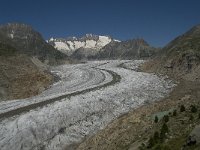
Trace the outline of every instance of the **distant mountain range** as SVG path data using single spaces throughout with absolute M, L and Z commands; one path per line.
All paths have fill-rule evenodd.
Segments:
M 74 37 L 69 37 L 65 39 L 61 38 L 52 38 L 47 41 L 47 42 L 53 46 L 58 50 L 70 56 L 71 55 L 77 50 L 81 48 L 84 49 L 92 49 L 96 52 L 97 52 L 106 45 L 110 43 L 112 41 L 118 41 L 113 39 L 109 36 L 101 36 L 90 34 L 86 34 L 86 35 L 80 38 Z
M 149 57 L 156 53 L 157 49 L 151 46 L 145 41 L 142 39 L 136 39 L 125 41 L 123 41 L 117 40 L 109 36 L 96 35 L 90 34 L 86 34 L 86 35 L 80 38 L 74 37 L 70 37 L 65 39 L 61 38 L 52 38 L 46 41 L 50 44 L 55 48 L 61 52 L 69 56 L 74 59 L 116 59 L 120 58 L 129 59 L 138 58 Z

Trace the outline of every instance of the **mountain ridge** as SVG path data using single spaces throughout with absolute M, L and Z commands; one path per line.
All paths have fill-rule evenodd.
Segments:
M 45 42 L 40 33 L 36 31 L 30 26 L 25 24 L 14 23 L 10 23 L 5 25 L 0 25 L 0 101 L 3 100 L 16 99 L 25 98 L 36 95 L 40 93 L 50 86 L 53 82 L 54 78 L 48 70 L 48 65 L 55 65 L 61 63 L 65 57 L 68 61 L 68 59 L 65 55 L 59 52 Z
M 200 65 L 200 25 L 196 25 L 189 30 L 183 34 L 179 36 L 170 42 L 163 48 L 160 50 L 153 60 L 145 64 L 144 69 L 147 70 L 169 75 L 178 79 L 183 79 L 193 81 L 199 81 L 200 77 L 200 71 L 199 73 Z
M 53 76 L 49 73 L 48 72 L 46 68 L 35 64 L 31 57 L 28 56 L 24 54 L 19 54 L 17 49 L 9 45 L 0 42 L 0 101 L 3 100 L 25 98 L 36 95 L 40 93 L 48 87 L 53 81 Z
M 29 25 L 17 23 L 7 23 L 9 24 L 0 25 L 0 41 L 9 45 L 11 45 L 16 48 L 18 53 L 25 54 L 31 56 L 37 57 L 38 59 L 44 63 L 54 65 L 52 64 L 57 64 L 61 63 L 61 60 L 68 59 L 67 56 L 60 52 L 55 49 L 45 41 L 40 33 L 35 30 Z
M 119 42 L 114 42 L 110 43 L 101 49 L 101 50 L 98 54 L 98 58 L 109 59 L 133 59 L 138 58 L 138 59 L 142 58 L 146 58 L 151 57 L 160 49 L 156 48 L 155 48 L 151 46 L 143 39 L 137 38 L 139 39 L 133 39 L 125 41 Z
M 84 60 L 93 59 L 116 59 L 120 58 L 127 59 L 139 58 L 150 57 L 156 53 L 158 49 L 151 46 L 143 39 L 133 39 L 124 41 L 120 41 L 115 39 L 110 36 L 95 35 L 91 34 L 87 34 L 84 36 L 79 38 L 75 37 L 63 38 L 55 38 L 57 39 L 52 38 L 48 40 L 48 43 L 55 47 L 58 50 L 66 54 L 71 57 L 71 58 L 80 60 L 81 59 L 86 59 Z
M 72 55 L 75 51 L 81 48 L 82 49 L 92 49 L 97 51 L 101 49 L 103 47 L 108 44 L 115 39 L 109 36 L 100 35 L 88 34 L 87 34 L 81 37 L 76 37 L 58 38 L 50 38 L 50 39 L 46 41 L 53 46 L 58 50 L 68 55 L 68 56 Z

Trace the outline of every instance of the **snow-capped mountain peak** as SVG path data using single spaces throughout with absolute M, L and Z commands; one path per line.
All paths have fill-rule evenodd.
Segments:
M 63 39 L 65 38 L 50 38 L 47 42 L 52 45 L 58 50 L 68 55 L 72 55 L 77 49 L 82 48 L 87 49 L 91 49 L 97 51 L 97 52 L 102 48 L 108 44 L 112 41 L 117 41 L 115 40 L 109 36 L 96 35 L 90 34 L 86 34 L 86 35 L 80 38 L 74 37 L 70 37 Z

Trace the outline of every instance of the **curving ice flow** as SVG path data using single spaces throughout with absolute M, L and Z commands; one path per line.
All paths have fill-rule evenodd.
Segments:
M 0 120 L 0 144 L 1 150 L 27 150 L 31 149 L 36 150 L 40 149 L 55 150 L 69 149 L 73 145 L 82 141 L 86 136 L 94 134 L 99 130 L 104 128 L 111 121 L 121 115 L 148 102 L 152 102 L 160 99 L 168 94 L 175 85 L 169 80 L 163 77 L 159 77 L 153 74 L 133 71 L 144 61 L 131 61 L 116 60 L 112 61 L 92 61 L 85 64 L 73 65 L 64 65 L 51 69 L 61 75 L 61 81 L 52 86 L 51 88 L 36 97 L 24 100 L 17 100 L 6 103 L 0 105 L 0 109 L 4 106 L 12 106 L 16 105 L 15 108 L 21 106 L 36 102 L 41 101 L 43 96 L 47 100 L 60 94 L 66 95 L 75 92 L 72 96 L 63 98 L 50 104 L 39 107 L 23 113 L 4 119 Z M 8 111 L 10 109 L 5 107 L 4 111 Z
M 61 78 L 59 82 L 57 82 L 53 85 L 50 88 L 39 95 L 34 97 L 20 100 L 5 101 L 0 103 L 0 113 L 2 113 L 22 107 L 35 103 L 37 103 L 43 101 L 47 101 L 50 99 L 69 94 L 77 91 L 81 91 L 81 90 L 94 87 L 98 85 L 104 84 L 112 80 L 112 79 L 111 75 L 107 72 L 106 71 L 95 68 L 96 67 L 102 63 L 94 64 L 96 63 L 90 63 L 92 64 L 88 64 L 68 65 L 64 65 L 53 68 L 52 67 L 52 72 L 57 74 Z M 103 65 L 106 62 L 102 62 Z

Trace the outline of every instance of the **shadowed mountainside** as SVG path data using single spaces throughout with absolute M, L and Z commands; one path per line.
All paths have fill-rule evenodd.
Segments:
M 23 24 L 16 23 L 12 23 L 12 24 L 1 25 L 0 28 L 0 41 L 5 44 L 13 46 L 17 50 L 16 52 L 20 54 L 25 54 L 31 57 L 36 57 L 41 61 L 44 63 L 52 65 L 59 64 L 70 60 L 66 55 L 58 51 L 52 46 L 47 43 L 46 42 L 43 38 L 40 33 L 34 30 L 31 26 Z
M 37 94 L 41 92 L 51 84 L 53 80 L 53 76 L 46 72 L 46 71 L 45 67 L 35 65 L 32 59 L 26 55 L 24 54 L 18 54 L 16 49 L 9 45 L 3 44 L 0 41 L 0 100 L 11 99 L 26 98 Z
M 157 54 L 156 58 L 151 61 L 147 63 L 143 66 L 145 70 L 153 71 L 169 75 L 178 79 L 183 79 L 193 81 L 198 80 L 199 82 L 200 76 L 200 25 L 197 25 L 190 30 L 184 34 L 178 37 L 171 42 L 166 46 Z
M 97 58 L 102 59 L 133 59 L 148 58 L 156 54 L 159 49 L 157 49 L 149 45 L 145 40 L 141 39 L 134 39 L 132 40 L 124 41 L 120 42 L 116 42 L 114 41 L 110 43 L 101 49 L 102 50 L 98 53 Z

